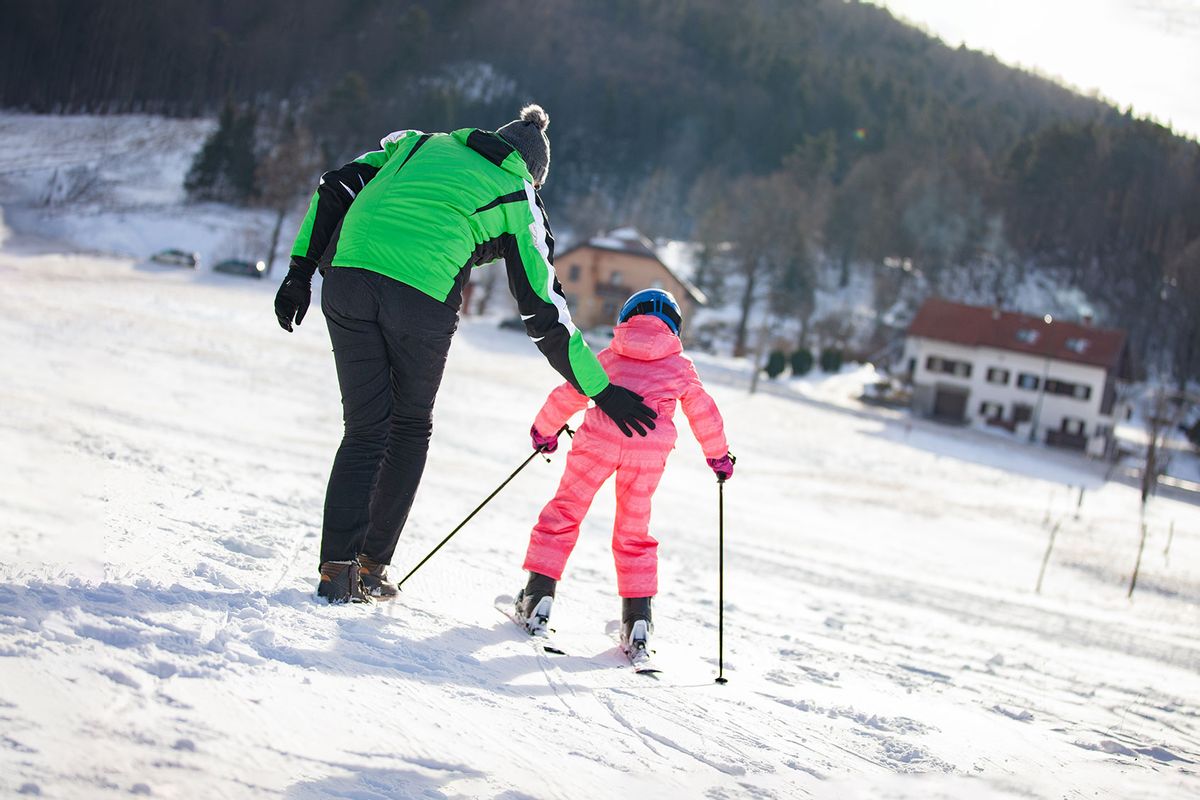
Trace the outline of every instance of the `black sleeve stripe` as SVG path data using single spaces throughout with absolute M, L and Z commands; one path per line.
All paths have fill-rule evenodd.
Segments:
M 485 205 L 476 209 L 472 214 L 477 214 L 491 209 L 497 207 L 502 204 L 522 202 L 526 202 L 527 198 L 524 189 L 504 195 L 501 195 Z
M 584 393 L 575 375 L 569 359 L 570 332 L 559 321 L 559 312 L 556 306 L 545 302 L 530 285 L 528 275 L 521 257 L 516 237 L 511 234 L 504 234 L 501 238 L 510 291 L 517 303 L 519 311 L 525 323 L 526 331 L 553 368 L 563 376 L 579 393 Z
M 315 262 L 321 259 L 334 237 L 334 233 L 358 193 L 348 188 L 358 181 L 361 190 L 378 172 L 378 168 L 362 162 L 351 162 L 338 169 L 323 174 L 317 191 L 318 201 L 307 250 L 305 256 Z

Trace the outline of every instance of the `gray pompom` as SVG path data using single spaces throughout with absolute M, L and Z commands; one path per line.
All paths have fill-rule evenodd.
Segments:
M 538 129 L 543 131 L 547 129 L 549 124 L 549 119 L 548 115 L 540 105 L 534 104 L 529 104 L 521 109 L 519 117 L 522 121 L 532 123 L 536 125 Z

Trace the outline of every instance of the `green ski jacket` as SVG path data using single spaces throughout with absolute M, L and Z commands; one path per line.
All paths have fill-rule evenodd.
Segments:
M 292 248 L 292 258 L 313 269 L 332 242 L 332 267 L 362 267 L 402 282 L 458 310 L 471 269 L 504 258 L 509 286 L 531 339 L 560 374 L 583 394 L 593 397 L 609 385 L 609 378 L 573 323 L 553 267 L 554 240 L 546 213 L 521 155 L 499 135 L 478 129 L 460 129 L 449 134 L 400 131 L 383 138 L 380 150 L 368 152 L 341 168 L 323 174 Z

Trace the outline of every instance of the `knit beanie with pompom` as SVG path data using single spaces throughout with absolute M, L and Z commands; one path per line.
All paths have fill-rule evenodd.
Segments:
M 550 147 L 548 138 L 545 132 L 549 123 L 549 116 L 540 105 L 530 104 L 522 108 L 518 118 L 500 127 L 496 132 L 510 144 L 521 154 L 536 185 L 540 187 L 545 181 L 548 175 L 550 160 Z

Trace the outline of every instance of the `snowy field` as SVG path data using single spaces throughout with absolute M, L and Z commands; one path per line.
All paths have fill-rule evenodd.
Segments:
M 1200 796 L 1200 507 L 1155 499 L 1137 594 L 1125 599 L 1138 542 L 1135 490 L 1103 482 L 1102 466 L 965 432 L 834 408 L 814 398 L 756 394 L 709 374 L 740 463 L 726 491 L 726 686 L 717 684 L 717 490 L 696 446 L 685 432 L 656 499 L 654 528 L 663 546 L 655 644 L 667 670 L 659 680 L 628 673 L 605 630 L 619 610 L 607 540 L 613 503 L 607 490 L 598 499 L 561 587 L 554 622 L 571 655 L 540 658 L 491 605 L 495 596 L 516 591 L 527 533 L 563 466 L 536 461 L 410 581 L 395 603 L 331 608 L 313 600 L 324 480 L 340 435 L 340 411 L 328 342 L 317 303 L 296 335 L 280 332 L 269 307 L 274 287 L 233 278 L 138 267 L 133 260 L 66 254 L 11 243 L 0 255 L 0 724 L 0 796 L 380 798 L 1192 798 Z M 396 559 L 402 575 L 526 457 L 528 424 L 556 378 L 524 336 L 473 319 L 462 324 L 439 401 L 429 467 Z M 1059 529 L 1041 595 L 1033 593 L 1050 527 Z

